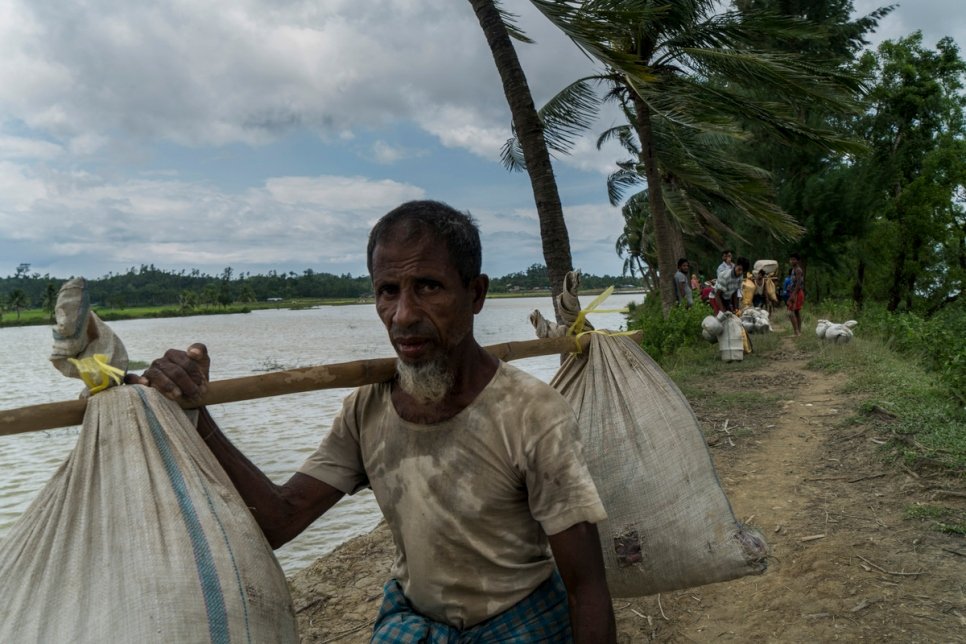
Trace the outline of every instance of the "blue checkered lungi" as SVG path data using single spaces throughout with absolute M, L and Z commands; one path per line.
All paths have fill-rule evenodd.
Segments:
M 534 643 L 565 644 L 573 641 L 570 623 L 566 589 L 558 572 L 554 571 L 552 575 L 528 596 L 507 610 L 471 628 L 462 630 L 429 619 L 415 612 L 395 579 L 389 580 L 384 587 L 384 599 L 375 624 L 371 643 L 435 644 L 484 644 L 501 643 L 524 644 Z

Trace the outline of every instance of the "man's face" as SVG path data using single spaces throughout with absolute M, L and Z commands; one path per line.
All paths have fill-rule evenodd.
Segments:
M 722 261 L 726 263 L 731 263 L 732 259 L 732 255 L 730 252 L 726 252 L 722 254 Z
M 795 257 L 791 257 L 789 261 L 790 261 L 790 266 L 795 267 L 799 264 L 799 260 Z
M 473 317 L 482 308 L 488 284 L 486 277 L 481 275 L 465 287 L 457 269 L 452 263 L 445 242 L 424 236 L 415 242 L 398 242 L 391 240 L 380 242 L 373 251 L 372 276 L 378 315 L 387 329 L 390 340 L 400 360 L 409 365 L 427 364 L 434 361 L 442 361 L 445 368 L 452 370 L 466 341 L 472 338 Z
M 689 271 L 690 267 L 688 262 L 683 262 L 685 263 L 682 263 L 679 269 L 682 273 L 687 274 Z

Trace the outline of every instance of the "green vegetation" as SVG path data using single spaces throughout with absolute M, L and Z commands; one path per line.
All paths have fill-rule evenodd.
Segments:
M 795 341 L 795 347 L 809 355 L 809 366 L 829 373 L 844 373 L 847 377 L 846 393 L 855 401 L 855 413 L 843 421 L 841 426 L 881 445 L 883 459 L 936 482 L 938 499 L 929 505 L 910 506 L 907 519 L 928 522 L 938 531 L 966 535 L 966 511 L 942 505 L 943 490 L 952 490 L 952 496 L 961 496 L 961 482 L 966 480 L 966 406 L 963 399 L 964 362 L 961 356 L 966 355 L 966 334 L 962 327 L 966 316 L 960 307 L 951 307 L 942 316 L 927 320 L 910 313 L 888 313 L 883 306 L 869 307 L 855 314 L 851 302 L 838 301 L 804 312 L 804 335 Z M 748 392 L 720 392 L 713 384 L 729 376 L 741 379 L 742 373 L 768 366 L 780 378 L 781 338 L 778 334 L 751 335 L 755 351 L 739 363 L 722 363 L 716 350 L 700 337 L 700 321 L 711 309 L 697 305 L 690 311 L 674 306 L 665 320 L 658 305 L 636 307 L 629 315 L 628 327 L 644 329 L 644 347 L 664 368 L 694 404 L 728 411 L 728 415 L 767 413 L 782 401 Z M 857 319 L 856 335 L 848 345 L 827 345 L 810 332 L 818 319 Z
M 338 276 L 306 269 L 302 274 L 270 272 L 267 276 L 242 273 L 235 277 L 232 267 L 225 268 L 221 276 L 214 277 L 195 270 L 175 272 L 164 271 L 151 265 L 142 265 L 123 274 L 110 274 L 100 279 L 88 279 L 93 309 L 105 321 L 128 319 L 240 313 L 267 308 L 307 308 L 320 305 L 341 305 L 372 301 L 371 283 L 368 277 Z M 67 280 L 29 272 L 29 264 L 20 264 L 12 277 L 0 278 L 0 326 L 52 324 L 58 289 Z M 524 271 L 491 279 L 491 296 L 522 296 L 550 293 L 546 266 L 534 264 Z M 628 279 L 616 276 L 582 275 L 581 282 L 584 292 L 600 291 L 608 287 L 624 285 Z
M 802 327 L 807 330 L 795 344 L 810 354 L 810 366 L 830 372 L 843 372 L 849 376 L 848 393 L 859 402 L 859 415 L 853 421 L 873 428 L 889 448 L 891 456 L 916 469 L 934 468 L 966 478 L 966 409 L 962 384 L 966 372 L 962 360 L 954 357 L 966 355 L 966 334 L 953 325 L 941 326 L 939 322 L 923 321 L 913 314 L 890 314 L 880 309 L 869 309 L 855 316 L 840 303 L 806 312 Z M 644 329 L 644 349 L 661 364 L 687 392 L 689 379 L 705 377 L 722 372 L 737 373 L 756 368 L 778 348 L 779 338 L 776 334 L 752 334 L 754 351 L 741 362 L 725 365 L 700 335 L 700 322 L 711 310 L 704 306 L 696 306 L 690 310 L 674 306 L 665 320 L 657 303 L 637 307 L 630 315 L 628 328 Z M 843 321 L 850 318 L 858 320 L 855 339 L 847 345 L 829 346 L 808 332 L 819 318 Z M 966 316 L 951 309 L 946 315 L 961 325 Z
M 907 519 L 930 523 L 936 531 L 954 534 L 966 535 L 966 511 L 934 505 L 916 504 L 906 508 L 905 515 Z

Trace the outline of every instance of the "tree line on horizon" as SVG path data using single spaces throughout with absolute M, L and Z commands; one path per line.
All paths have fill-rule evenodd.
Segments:
M 237 273 L 229 266 L 219 275 L 206 274 L 197 269 L 174 271 L 160 269 L 151 264 L 142 264 L 123 273 L 111 273 L 100 278 L 87 279 L 93 305 L 107 308 L 175 306 L 185 312 L 201 307 L 213 307 L 275 300 L 318 299 L 350 300 L 371 297 L 372 285 L 369 276 L 338 275 L 306 269 L 302 273 L 269 271 L 265 274 Z M 70 278 L 58 278 L 30 271 L 30 263 L 21 263 L 12 275 L 0 279 L 0 316 L 3 311 L 19 314 L 23 309 L 41 308 L 52 314 L 60 287 Z M 509 293 L 518 291 L 551 290 L 546 266 L 534 263 L 525 270 L 490 279 L 490 293 Z M 581 275 L 582 288 L 599 289 L 627 284 L 627 277 L 599 275 Z

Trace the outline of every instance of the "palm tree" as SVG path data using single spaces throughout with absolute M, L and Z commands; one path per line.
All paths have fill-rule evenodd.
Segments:
M 568 232 L 546 142 L 543 133 L 543 125 L 537 113 L 523 70 L 511 41 L 511 34 L 520 40 L 527 41 L 524 35 L 512 25 L 512 17 L 498 9 L 496 0 L 469 0 L 483 31 L 502 81 L 504 91 L 511 113 L 514 133 L 519 139 L 525 166 L 529 176 L 539 220 L 543 252 L 556 310 L 556 298 L 562 291 L 564 276 L 573 268 Z
M 720 5 L 712 0 L 533 0 L 533 4 L 590 56 L 604 65 L 604 74 L 577 81 L 562 92 L 544 110 L 547 129 L 564 122 L 569 136 L 596 117 L 596 111 L 607 96 L 623 101 L 625 113 L 637 140 L 638 158 L 633 171 L 645 181 L 659 271 L 662 299 L 666 309 L 673 304 L 673 275 L 677 258 L 683 251 L 683 232 L 695 233 L 695 222 L 705 224 L 735 214 L 764 218 L 773 234 L 792 236 L 798 232 L 793 222 L 775 206 L 767 189 L 767 172 L 731 162 L 719 149 L 722 141 L 744 138 L 748 122 L 769 130 L 786 143 L 812 143 L 837 152 L 861 150 L 861 146 L 829 129 L 808 125 L 800 116 L 805 106 L 816 105 L 841 112 L 854 110 L 852 96 L 861 86 L 852 76 L 802 61 L 791 54 L 762 51 L 758 45 L 785 36 L 806 39 L 814 35 L 814 26 L 766 13 L 718 13 Z M 604 81 L 615 89 L 600 99 L 599 85 Z M 547 135 L 551 147 L 568 138 Z
M 10 293 L 8 300 L 9 307 L 15 310 L 17 314 L 17 318 L 19 321 L 22 309 L 27 308 L 28 304 L 25 292 L 21 289 L 17 288 Z
M 654 250 L 653 237 L 650 230 L 650 215 L 647 204 L 646 190 L 632 196 L 621 209 L 626 223 L 623 231 L 618 237 L 614 247 L 618 256 L 624 259 L 623 273 L 635 277 L 639 275 L 643 286 L 648 292 L 657 291 L 656 257 Z

